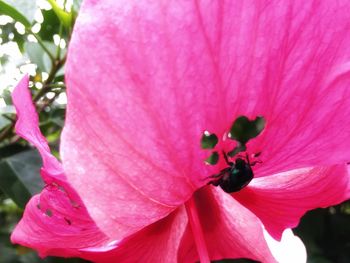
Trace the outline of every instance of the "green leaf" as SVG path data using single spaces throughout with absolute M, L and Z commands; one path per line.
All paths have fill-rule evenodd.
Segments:
M 43 185 L 40 175 L 41 159 L 36 150 L 29 150 L 11 156 L 0 161 L 0 189 L 9 197 L 19 206 L 23 208 L 30 198 L 33 195 L 37 193 L 42 189 Z
M 51 61 L 49 57 L 42 47 L 37 43 L 33 42 L 26 42 L 24 46 L 25 51 L 27 54 L 32 63 L 36 64 L 41 72 L 50 72 L 51 68 Z M 51 54 L 55 54 L 57 47 L 54 43 L 46 41 L 43 41 L 43 43 L 46 47 L 51 53 Z M 65 54 L 66 50 L 64 48 L 61 53 L 62 58 Z
M 16 42 L 17 45 L 21 52 L 23 51 L 23 47 L 25 40 L 25 35 L 20 35 L 15 27 L 15 25 L 16 21 L 14 21 L 1 26 L 1 31 L 0 36 L 2 40 L 2 43 L 0 44 L 4 44 L 10 42 Z M 3 66 L 7 61 L 6 57 L 8 57 L 8 55 L 4 54 L 0 57 L 1 61 L 0 61 Z M 12 37 L 9 37 L 13 35 L 13 39 Z
M 79 10 L 82 2 L 82 0 L 73 0 L 73 8 L 74 12 L 78 13 Z
M 332 263 L 332 261 L 331 261 L 326 258 L 322 256 L 312 256 L 310 257 L 309 255 L 307 262 L 310 263 Z
M 11 123 L 9 120 L 4 117 L 0 115 L 0 130 L 4 129 L 5 127 Z
M 209 134 L 205 132 L 202 136 L 201 141 L 201 148 L 204 149 L 213 149 L 216 145 L 218 143 L 218 139 L 216 135 L 214 134 Z
M 35 20 L 34 19 L 35 13 L 37 9 L 36 0 L 2 0 L 5 2 L 9 5 L 13 7 L 24 16 L 25 16 L 27 20 L 31 23 Z
M 12 105 L 12 102 L 11 93 L 8 89 L 4 89 L 0 97 L 5 100 L 6 105 Z
M 8 105 L 10 106 L 0 107 L 0 130 L 1 130 L 10 124 L 11 124 L 11 122 L 9 118 L 7 117 L 11 117 L 11 114 L 15 114 L 16 112 L 14 106 Z
M 72 22 L 71 15 L 62 9 L 58 6 L 55 0 L 47 0 L 50 4 L 52 6 L 53 10 L 61 22 L 65 27 L 69 29 L 72 25 Z
M 206 163 L 210 165 L 214 165 L 218 163 L 219 157 L 219 156 L 218 152 L 213 152 L 205 161 Z
M 0 259 L 0 263 L 6 263 L 10 262 L 15 263 L 21 263 L 17 257 L 16 252 L 15 250 L 10 248 L 11 247 L 0 246 L 0 255 L 1 255 Z
M 245 151 L 246 151 L 246 147 L 245 145 L 241 145 L 240 142 L 233 150 L 227 153 L 228 156 L 233 157 L 239 153 Z
M 15 114 L 16 112 L 15 107 L 10 105 L 11 106 L 0 107 L 0 114 Z
M 243 145 L 245 145 L 249 140 L 258 136 L 263 130 L 265 126 L 265 120 L 264 118 L 259 116 L 254 120 L 250 121 L 247 117 L 243 116 L 239 116 L 234 122 L 230 130 L 230 134 L 229 138 L 233 139 L 239 142 Z
M 38 43 L 30 42 L 26 42 L 24 45 L 24 49 L 27 54 L 29 57 L 30 61 L 38 66 L 39 70 L 43 71 L 44 72 L 49 72 L 50 70 L 51 69 L 47 69 L 45 64 L 44 63 L 44 56 L 45 52 L 42 48 Z
M 43 39 L 41 40 L 52 41 L 53 39 L 53 35 L 58 34 L 59 34 L 59 26 L 60 22 L 54 11 L 52 9 L 50 10 L 41 10 L 43 17 L 43 23 L 41 24 L 41 28 L 38 34 Z
M 26 27 L 28 28 L 32 25 L 31 24 L 27 18 L 13 7 L 10 5 L 1 0 L 0 1 L 0 14 L 9 16 L 15 20 L 21 23 Z
M 3 66 L 8 63 L 9 59 L 9 55 L 5 54 L 2 54 L 0 57 L 0 63 L 1 67 L 5 67 Z
M 28 146 L 20 144 L 21 143 L 18 143 L 14 144 L 10 144 L 0 148 L 0 161 L 5 158 L 13 155 L 30 149 Z

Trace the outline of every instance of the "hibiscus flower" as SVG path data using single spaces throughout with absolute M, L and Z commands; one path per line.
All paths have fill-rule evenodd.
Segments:
M 350 34 L 349 2 L 289 1 L 199 1 L 191 0 L 167 1 L 134 0 L 104 1 L 86 0 L 82 6 L 70 45 L 66 71 L 68 98 L 66 121 L 61 140 L 62 165 L 52 157 L 45 140 L 38 129 L 38 121 L 27 90 L 26 76 L 12 94 L 18 115 L 17 132 L 37 147 L 43 158 L 42 176 L 47 185 L 41 194 L 34 197 L 27 206 L 23 218 L 12 235 L 13 242 L 37 249 L 41 255 L 76 256 L 99 262 L 203 262 L 225 258 L 249 258 L 263 262 L 305 262 L 305 250 L 301 242 L 289 229 L 296 226 L 301 216 L 308 210 L 337 204 L 349 198 L 349 177 L 346 164 L 350 159 L 350 73 Z M 255 177 L 242 190 L 228 193 L 213 185 L 214 177 L 228 167 L 238 168 L 238 158 L 249 164 L 249 158 L 258 155 L 256 164 L 248 166 Z M 261 133 L 244 143 L 243 157 L 224 155 L 242 142 L 229 139 L 230 127 L 241 115 L 253 121 L 258 115 L 264 118 L 265 126 Z M 219 160 L 214 166 L 205 164 L 209 151 L 201 148 L 201 139 L 208 131 L 219 139 L 215 146 Z

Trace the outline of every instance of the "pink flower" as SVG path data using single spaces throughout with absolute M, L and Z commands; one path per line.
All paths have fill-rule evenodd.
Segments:
M 278 1 L 167 1 L 135 0 L 105 1 L 85 0 L 70 45 L 66 76 L 68 88 L 68 109 L 61 147 L 62 165 L 52 157 L 47 145 L 38 128 L 38 121 L 26 87 L 28 79 L 24 78 L 13 94 L 19 117 L 16 131 L 38 148 L 44 160 L 42 176 L 48 186 L 27 205 L 24 217 L 13 233 L 12 241 L 37 249 L 41 255 L 78 256 L 98 262 L 191 262 L 244 257 L 266 262 L 288 262 L 293 254 L 300 258 L 291 262 L 305 262 L 305 252 L 302 243 L 288 229 L 296 226 L 301 216 L 308 210 L 333 205 L 349 198 L 349 178 L 346 164 L 350 159 L 350 34 L 350 3 L 346 1 Z M 207 186 L 208 178 L 227 166 L 222 157 L 217 165 L 210 166 L 203 164 L 209 153 L 200 148 L 200 139 L 206 129 L 220 138 L 217 148 L 227 152 L 233 144 L 222 139 L 236 118 L 242 115 L 252 118 L 263 115 L 267 123 L 264 131 L 246 145 L 248 155 L 260 152 L 260 163 L 252 167 L 255 177 L 247 187 L 228 195 L 219 187 Z

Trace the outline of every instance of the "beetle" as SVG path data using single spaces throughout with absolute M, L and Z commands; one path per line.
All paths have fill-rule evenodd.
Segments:
M 217 174 L 210 177 L 215 179 L 208 183 L 216 186 L 220 186 L 226 193 L 231 193 L 239 191 L 249 184 L 254 177 L 254 173 L 253 172 L 252 167 L 256 162 L 251 164 L 249 160 L 248 154 L 246 154 L 246 160 L 240 157 L 233 162 L 229 161 L 226 153 L 223 150 L 223 155 L 228 167 L 223 169 Z

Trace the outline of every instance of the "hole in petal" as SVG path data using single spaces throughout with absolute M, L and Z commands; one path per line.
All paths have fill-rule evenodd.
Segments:
M 242 152 L 246 151 L 247 149 L 245 145 L 241 145 L 239 142 L 236 147 L 232 150 L 227 153 L 227 154 L 229 157 L 233 157 L 239 153 Z
M 263 130 L 265 126 L 265 120 L 263 117 L 259 116 L 254 119 L 256 120 L 250 120 L 245 116 L 239 116 L 234 122 L 231 127 L 229 134 L 229 138 L 237 141 L 241 143 L 241 145 L 245 145 L 249 140 L 254 138 L 258 136 Z
M 261 152 L 249 155 L 246 145 L 248 141 L 258 136 L 264 130 L 266 121 L 263 117 L 259 116 L 253 120 L 249 120 L 246 116 L 239 116 L 233 123 L 228 134 L 229 138 L 236 141 L 237 145 L 232 150 L 227 152 L 223 150 L 222 153 L 224 159 L 227 165 L 227 167 L 220 170 L 220 172 L 209 177 L 212 180 L 207 184 L 211 184 L 215 186 L 220 186 L 225 192 L 230 193 L 239 191 L 249 184 L 254 177 L 254 173 L 252 167 L 262 161 L 256 160 L 250 161 L 249 157 L 254 158 L 260 156 Z M 218 137 L 214 134 L 205 131 L 201 139 L 201 144 L 203 149 L 211 149 L 215 147 L 218 142 Z M 213 165 L 217 164 L 220 156 L 218 152 L 214 152 L 204 161 L 208 164 Z M 221 143 L 225 143 L 225 138 L 223 138 Z M 244 152 L 246 154 L 239 154 Z
M 64 219 L 68 225 L 72 225 L 71 219 L 70 221 L 68 218 L 64 217 Z
M 256 158 L 259 157 L 261 154 L 261 152 L 259 152 L 252 155 L 255 159 Z
M 63 186 L 58 185 L 57 188 L 61 191 L 65 193 L 66 193 L 66 191 Z
M 73 207 L 78 209 L 79 207 L 80 209 L 80 205 L 76 202 L 74 200 L 70 200 L 70 202 Z
M 206 163 L 210 165 L 214 165 L 218 163 L 219 157 L 219 156 L 218 152 L 213 152 L 205 161 Z
M 215 134 L 211 134 L 207 131 L 205 131 L 202 136 L 201 141 L 201 148 L 204 149 L 213 149 L 215 147 L 218 142 L 218 138 Z
M 53 216 L 53 212 L 49 209 L 48 208 L 45 212 L 45 213 L 48 217 L 52 217 Z

